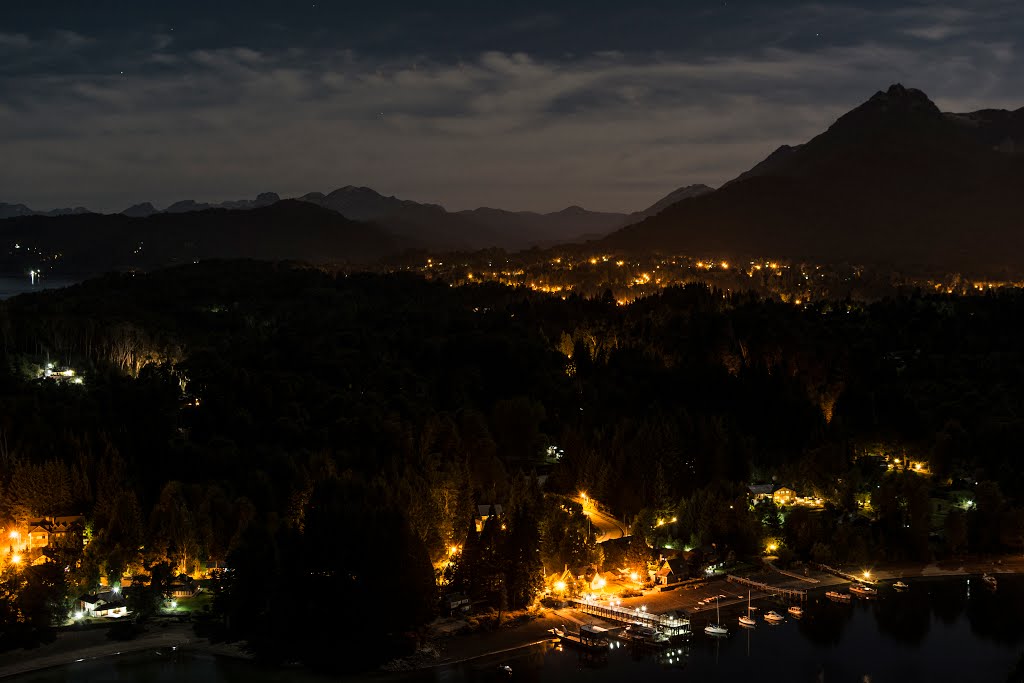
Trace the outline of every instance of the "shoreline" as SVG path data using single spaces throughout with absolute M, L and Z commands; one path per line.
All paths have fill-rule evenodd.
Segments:
M 106 638 L 106 629 L 96 629 L 89 631 L 60 633 L 54 641 L 31 649 L 14 650 L 0 654 L 0 679 L 6 679 L 81 662 L 168 648 L 186 650 L 218 656 L 246 659 L 252 659 L 238 647 L 227 644 L 215 644 L 196 636 L 191 623 L 177 623 L 157 626 L 133 639 L 125 641 L 116 641 Z
M 0 680 L 79 662 L 166 648 L 179 648 L 198 653 L 252 660 L 239 644 L 215 643 L 195 635 L 192 623 L 156 623 L 148 626 L 148 631 L 129 641 L 114 641 L 106 637 L 107 629 L 61 632 L 54 641 L 31 649 L 19 649 L 0 654 Z M 544 610 L 536 619 L 510 627 L 461 635 L 440 636 L 432 640 L 443 654 L 434 660 L 413 662 L 395 669 L 381 669 L 365 674 L 368 680 L 416 672 L 424 672 L 512 653 L 553 641 L 548 629 L 570 623 L 604 623 L 600 619 L 571 608 Z M 987 572 L 1002 575 L 1024 575 L 1024 555 L 1003 557 L 996 560 L 968 560 L 952 562 L 913 563 L 881 565 L 871 570 L 875 581 L 890 581 L 898 579 L 937 580 L 972 577 Z M 668 597 L 670 593 L 653 592 L 629 601 L 647 601 L 658 596 Z M 828 581 L 816 586 L 806 586 L 811 591 L 827 587 Z
M 600 622 L 596 617 L 567 608 L 568 614 L 561 614 L 559 610 L 546 610 L 543 616 L 529 623 L 498 631 L 447 636 L 439 640 L 448 656 L 433 662 L 411 667 L 404 671 L 425 671 L 500 655 L 538 645 L 552 639 L 536 637 L 541 626 L 545 629 L 571 621 L 577 624 L 581 621 Z M 1006 556 L 993 560 L 972 560 L 882 565 L 872 571 L 875 581 L 893 581 L 901 578 L 924 580 L 942 580 L 979 576 L 985 572 L 1003 575 L 1024 575 L 1024 555 L 1018 556 Z M 809 591 L 825 590 L 831 587 L 830 582 L 824 581 L 817 585 L 807 585 L 805 577 L 792 577 L 791 580 L 800 580 Z M 654 592 L 631 600 L 638 602 L 650 597 L 667 594 Z M 851 583 L 843 579 L 841 583 Z

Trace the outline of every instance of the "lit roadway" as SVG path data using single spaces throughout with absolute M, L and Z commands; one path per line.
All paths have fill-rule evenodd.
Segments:
M 596 539 L 598 543 L 625 537 L 629 535 L 623 524 L 612 516 L 596 509 L 592 499 L 577 496 L 571 500 L 581 504 L 596 534 Z

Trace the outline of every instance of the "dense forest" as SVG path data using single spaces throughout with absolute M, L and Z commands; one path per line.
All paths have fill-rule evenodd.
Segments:
M 769 537 L 784 545 L 785 561 L 920 560 L 938 556 L 1024 549 L 1024 513 L 1016 494 L 1024 483 L 1024 292 L 1005 291 L 970 297 L 916 295 L 864 305 L 841 300 L 800 307 L 747 294 L 728 294 L 700 285 L 671 288 L 623 307 L 611 298 L 558 297 L 494 284 L 454 286 L 406 274 L 333 274 L 287 264 L 235 261 L 202 263 L 139 275 L 109 275 L 73 287 L 12 298 L 0 306 L 0 486 L 0 521 L 50 514 L 84 513 L 89 521 L 85 555 L 68 576 L 19 574 L 0 589 L 35 601 L 0 609 L 5 624 L 48 610 L 46 586 L 65 581 L 68 596 L 91 589 L 103 577 L 195 573 L 210 559 L 229 564 L 214 610 L 227 632 L 270 660 L 329 665 L 338 622 L 361 624 L 344 630 L 369 663 L 399 651 L 437 611 L 440 594 L 459 589 L 498 609 L 518 609 L 534 601 L 545 575 L 563 568 L 643 562 L 661 551 L 714 543 L 738 556 L 757 554 Z M 577 506 L 561 496 L 583 490 L 632 525 L 633 540 L 624 554 L 596 547 Z M 826 501 L 820 511 L 748 505 L 748 484 L 777 482 Z M 84 382 L 75 385 L 39 377 L 48 362 L 74 368 Z M 888 467 L 886 457 L 927 463 L 928 477 Z M 935 527 L 933 501 L 938 498 L 961 502 Z M 499 506 L 479 532 L 473 527 L 479 506 Z

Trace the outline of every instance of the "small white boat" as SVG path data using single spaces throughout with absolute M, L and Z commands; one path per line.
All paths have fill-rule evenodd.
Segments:
M 751 611 L 750 598 L 750 593 L 748 590 L 748 609 L 746 615 L 743 615 L 738 618 L 738 621 L 740 625 L 745 627 L 752 628 L 756 626 L 756 622 L 750 615 Z
M 765 622 L 774 623 L 779 623 L 785 620 L 783 616 L 774 611 L 770 611 L 764 615 Z
M 910 585 L 905 583 L 901 581 L 897 581 L 893 584 L 893 588 L 898 591 L 907 590 Z
M 842 593 L 835 591 L 829 591 L 825 593 L 826 598 L 836 601 L 843 602 L 851 602 L 851 595 L 847 593 Z
M 789 614 L 797 618 L 803 617 L 803 611 L 802 607 L 794 605 L 795 606 L 791 606 L 786 610 Z
M 873 597 L 877 596 L 877 589 L 863 584 L 854 584 L 849 587 L 849 592 L 860 597 Z
M 704 629 L 706 634 L 709 635 L 719 637 L 728 635 L 728 629 L 720 623 L 720 615 L 717 597 L 716 599 L 716 622 L 708 624 Z

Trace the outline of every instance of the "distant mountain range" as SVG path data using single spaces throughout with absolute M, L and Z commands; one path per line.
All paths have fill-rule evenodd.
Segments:
M 1024 111 L 984 110 L 966 114 L 943 113 L 923 92 L 896 84 L 840 118 L 826 131 L 803 145 L 783 147 L 717 191 L 679 201 L 655 215 L 621 229 L 599 242 L 601 248 L 716 256 L 766 256 L 854 262 L 961 267 L 1024 266 Z
M 714 257 L 759 257 L 960 268 L 1024 267 L 1024 111 L 985 110 L 964 114 L 943 113 L 923 92 L 897 85 L 876 94 L 807 143 L 783 147 L 717 190 L 699 184 L 681 188 L 644 210 L 628 214 L 592 212 L 575 206 L 553 213 L 515 212 L 489 208 L 451 212 L 440 206 L 389 197 L 365 187 L 345 186 L 327 194 L 314 192 L 283 202 L 276 193 L 214 205 L 182 200 L 159 212 L 149 203 L 134 205 L 119 215 L 98 216 L 78 207 L 39 214 L 23 205 L 0 204 L 0 241 L 12 256 L 16 240 L 68 255 L 79 244 L 82 259 L 90 249 L 109 249 L 118 265 L 145 261 L 119 252 L 128 244 L 159 245 L 162 259 L 266 254 L 270 257 L 324 260 L 374 257 L 410 248 L 446 250 L 500 247 L 511 250 L 591 239 L 592 249 L 674 253 Z M 325 240 L 323 249 L 313 248 L 317 239 Z
M 0 219 L 23 216 L 34 215 L 39 215 L 55 217 L 60 216 L 90 213 L 90 211 L 84 207 L 66 208 L 61 208 L 43 212 L 35 211 L 31 209 L 23 204 L 11 204 L 0 202 Z
M 401 250 L 402 244 L 379 226 L 368 223 L 352 221 L 334 211 L 296 200 L 282 200 L 267 206 L 245 210 L 211 209 L 186 213 L 160 213 L 145 217 L 134 217 L 121 214 L 86 214 L 57 217 L 30 215 L 11 218 L 0 222 L 0 241 L 5 247 L 0 254 L 0 270 L 7 272 L 26 272 L 30 268 L 57 267 L 66 276 L 86 276 L 113 270 L 146 269 L 215 258 L 248 258 L 270 260 L 301 260 L 319 263 L 367 263 Z
M 309 193 L 296 199 L 337 212 L 352 220 L 373 222 L 383 227 L 408 247 L 441 250 L 492 248 L 520 249 L 602 237 L 617 229 L 651 215 L 680 199 L 713 191 L 705 185 L 691 185 L 677 190 L 645 210 L 630 214 L 594 212 L 575 206 L 553 213 L 516 212 L 484 207 L 472 210 L 449 212 L 443 206 L 415 202 L 381 194 L 367 187 L 346 186 L 325 194 L 318 192 Z M 134 218 L 143 218 L 159 214 L 183 214 L 215 209 L 251 210 L 269 206 L 282 200 L 278 193 L 266 192 L 253 199 L 206 203 L 189 200 L 179 201 L 162 210 L 147 202 L 134 205 L 124 210 L 122 215 Z M 83 208 L 36 212 L 23 205 L 0 204 L 0 218 L 36 215 L 54 216 L 90 212 Z

